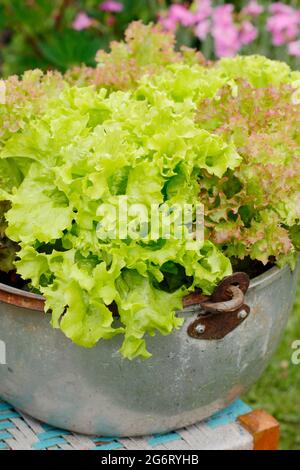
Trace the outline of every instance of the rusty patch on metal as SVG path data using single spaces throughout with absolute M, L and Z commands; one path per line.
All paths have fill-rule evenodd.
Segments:
M 243 323 L 250 313 L 250 309 L 248 305 L 243 305 L 239 310 L 232 312 L 224 313 L 226 314 L 211 313 L 204 315 L 199 316 L 194 322 L 190 324 L 188 328 L 188 332 L 189 336 L 197 339 L 208 340 L 217 340 L 222 339 L 231 332 L 235 330 L 239 325 Z M 246 312 L 245 316 L 239 316 L 239 312 Z
M 215 313 L 228 313 L 237 311 L 244 303 L 244 295 L 240 288 L 236 286 L 232 285 L 225 291 L 230 293 L 230 299 L 216 302 L 210 301 L 202 302 L 201 306 L 206 312 Z
M 210 297 L 202 294 L 201 291 L 198 290 L 190 294 L 183 299 L 183 306 L 186 307 L 196 305 L 198 305 L 205 301 L 208 301 Z
M 222 279 L 222 280 L 218 285 L 211 297 L 212 302 L 217 302 L 229 300 L 233 297 L 229 289 L 232 286 L 237 286 L 245 295 L 249 287 L 250 281 L 249 276 L 245 273 L 241 272 L 237 272 L 233 274 Z

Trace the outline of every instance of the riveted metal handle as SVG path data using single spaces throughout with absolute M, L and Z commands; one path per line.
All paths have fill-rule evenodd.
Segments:
M 191 337 L 199 339 L 221 339 L 240 325 L 248 316 L 250 312 L 250 307 L 244 303 L 244 297 L 249 286 L 250 280 L 247 274 L 243 273 L 236 273 L 231 276 L 224 278 L 217 287 L 210 298 L 198 295 L 198 304 L 201 308 L 202 312 L 195 321 L 190 324 L 188 328 L 188 333 Z
M 233 285 L 228 288 L 228 291 L 231 295 L 231 299 L 220 302 L 205 301 L 201 303 L 201 307 L 207 312 L 216 313 L 226 313 L 233 312 L 240 308 L 244 303 L 244 294 L 239 287 Z

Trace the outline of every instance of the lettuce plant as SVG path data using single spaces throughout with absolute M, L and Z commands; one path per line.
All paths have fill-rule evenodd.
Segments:
M 33 291 L 42 293 L 46 299 L 46 310 L 52 311 L 52 324 L 78 345 L 91 348 L 100 340 L 122 334 L 123 342 L 120 350 L 125 358 L 149 357 L 145 337 L 158 333 L 165 335 L 180 327 L 183 321 L 175 312 L 182 307 L 182 298 L 197 288 L 209 295 L 223 276 L 231 273 L 231 260 L 249 258 L 263 262 L 295 263 L 299 222 L 298 144 L 299 94 L 299 75 L 284 64 L 256 56 L 240 57 L 207 64 L 199 54 L 187 49 L 175 52 L 173 35 L 165 35 L 156 27 L 132 24 L 126 34 L 126 42 L 114 43 L 110 54 L 100 52 L 97 57 L 99 65 L 96 69 L 83 67 L 69 71 L 66 75 L 29 72 L 21 79 L 11 78 L 4 82 L 6 98 L 0 108 L 3 125 L 0 154 L 1 184 L 0 190 L 2 238 L 19 247 L 14 265 L 23 279 L 28 280 Z M 145 207 L 202 202 L 205 208 L 205 240 L 158 236 L 152 240 L 136 229 L 135 219 L 128 220 L 133 229 L 126 238 L 108 236 L 112 223 L 111 214 L 104 211 L 106 206 L 117 207 L 124 198 L 131 204 L 141 204 Z M 118 308 L 118 320 L 111 313 Z

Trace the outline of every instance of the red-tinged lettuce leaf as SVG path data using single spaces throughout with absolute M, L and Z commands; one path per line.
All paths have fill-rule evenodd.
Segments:
M 299 178 L 300 168 L 298 128 L 300 123 L 300 105 L 293 100 L 295 91 L 291 79 L 289 84 L 289 74 L 283 64 L 285 72 L 272 80 L 270 75 L 266 88 L 257 88 L 244 78 L 237 80 L 237 92 L 234 96 L 230 87 L 226 86 L 221 89 L 218 95 L 218 107 L 214 99 L 206 99 L 199 105 L 198 120 L 200 125 L 230 141 L 234 141 L 239 154 L 243 157 L 243 164 L 232 172 L 227 172 L 220 181 L 215 181 L 213 186 L 203 180 L 202 199 L 207 209 L 206 225 L 211 238 L 228 256 L 243 258 L 249 256 L 254 260 L 260 260 L 266 265 L 271 258 L 281 265 L 285 262 L 295 265 L 300 214 L 300 182 Z

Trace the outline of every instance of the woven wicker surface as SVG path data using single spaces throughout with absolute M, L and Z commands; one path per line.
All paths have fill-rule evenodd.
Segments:
M 193 426 L 162 435 L 147 436 L 142 438 L 109 438 L 84 436 L 68 432 L 37 421 L 16 410 L 10 405 L 0 400 L 0 450 L 118 450 L 135 450 L 139 449 L 148 450 L 154 449 L 161 450 L 169 450 L 234 449 L 252 449 L 252 436 L 235 422 L 237 417 L 250 411 L 249 407 L 239 400 L 221 412 L 206 421 Z

